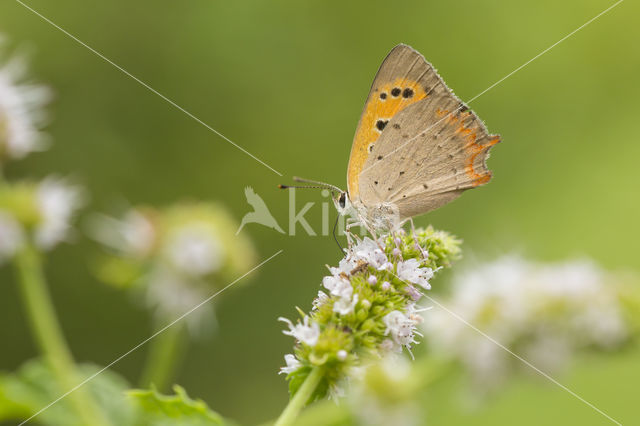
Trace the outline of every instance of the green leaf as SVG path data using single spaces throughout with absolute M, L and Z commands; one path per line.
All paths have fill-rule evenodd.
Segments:
M 175 395 L 163 395 L 159 393 L 154 389 L 148 390 L 132 390 L 127 393 L 137 407 L 140 415 L 137 425 L 142 426 L 167 426 L 171 425 L 194 426 L 229 425 L 221 416 L 209 409 L 205 402 L 199 399 L 195 400 L 190 398 L 181 386 L 174 386 Z
M 42 359 L 36 359 L 25 362 L 15 373 L 0 373 L 0 421 L 15 420 L 25 420 L 63 395 L 66 390 L 59 387 L 48 365 Z M 84 385 L 94 396 L 97 401 L 113 424 L 126 426 L 134 424 L 134 411 L 125 395 L 125 391 L 128 387 L 126 380 L 110 370 L 106 370 L 96 376 Z M 80 425 L 67 399 L 63 398 L 40 413 L 36 419 L 38 424 L 50 426 L 73 426 Z M 79 374 L 82 378 L 87 378 L 101 370 L 99 366 L 86 364 L 78 366 Z

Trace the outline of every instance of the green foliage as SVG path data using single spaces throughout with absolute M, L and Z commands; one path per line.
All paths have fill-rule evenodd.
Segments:
M 168 425 L 195 426 L 229 425 L 221 416 L 209 409 L 205 402 L 201 400 L 192 400 L 181 386 L 174 386 L 175 395 L 163 395 L 159 393 L 154 389 L 146 390 L 132 390 L 128 392 L 130 399 L 138 409 L 139 415 L 138 426 L 163 426 Z
M 6 373 L 0 374 L 0 422 L 12 420 L 23 420 L 31 416 L 63 395 L 68 390 L 60 388 L 47 364 L 39 359 L 34 359 L 27 362 L 14 373 Z M 134 410 L 127 402 L 124 392 L 128 387 L 126 380 L 110 370 L 105 370 L 85 384 L 96 400 L 103 409 L 113 424 L 121 426 L 134 425 Z M 48 426 L 82 426 L 76 419 L 75 413 L 69 403 L 68 399 L 63 398 L 45 410 L 37 416 L 37 423 Z M 99 371 L 101 367 L 85 364 L 79 366 L 79 375 L 83 378 L 89 377 Z

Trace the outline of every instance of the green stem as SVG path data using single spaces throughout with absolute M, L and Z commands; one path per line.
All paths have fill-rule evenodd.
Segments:
M 31 244 L 27 243 L 17 254 L 15 261 L 20 289 L 27 313 L 28 319 L 36 342 L 49 365 L 56 379 L 63 391 L 68 391 L 74 388 L 81 380 L 77 372 L 73 358 L 64 338 L 44 279 L 39 253 Z M 77 388 L 68 394 L 69 401 L 82 423 L 88 425 L 105 426 L 110 425 L 98 406 L 86 390 L 82 388 Z
M 312 370 L 298 390 L 285 408 L 276 422 L 274 426 L 285 426 L 294 425 L 297 418 L 303 408 L 311 397 L 323 377 L 323 372 L 320 367 L 316 366 Z
M 334 401 L 325 399 L 314 404 L 302 412 L 296 422 L 301 425 L 310 426 L 347 425 L 353 423 L 350 411 L 345 404 L 338 404 Z
M 183 339 L 185 330 L 182 323 L 176 323 L 157 336 L 152 342 L 141 378 L 140 383 L 140 387 L 147 388 L 153 384 L 160 391 L 166 390 L 167 387 L 173 379 L 175 371 L 179 363 L 186 348 L 186 343 Z

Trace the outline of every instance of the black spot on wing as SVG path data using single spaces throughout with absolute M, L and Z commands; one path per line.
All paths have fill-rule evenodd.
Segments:
M 376 123 L 376 128 L 380 131 L 382 131 L 386 126 L 389 120 L 384 120 L 378 119 Z
M 410 88 L 405 88 L 402 93 L 403 98 L 407 99 L 413 97 L 414 93 L 414 91 Z

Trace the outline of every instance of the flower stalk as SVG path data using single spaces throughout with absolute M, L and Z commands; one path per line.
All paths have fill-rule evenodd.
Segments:
M 307 403 L 312 397 L 323 377 L 323 372 L 321 367 L 316 366 L 312 368 L 311 372 L 306 377 L 303 383 L 288 404 L 276 422 L 274 426 L 286 426 L 293 425 L 301 411 Z
M 176 323 L 157 336 L 152 342 L 140 381 L 140 386 L 145 389 L 149 388 L 153 386 L 159 391 L 167 391 L 174 377 L 176 370 L 180 363 L 188 342 L 185 337 L 186 329 L 181 323 Z
M 108 426 L 109 423 L 98 405 L 87 391 L 81 387 L 74 389 L 81 380 L 77 372 L 73 358 L 65 340 L 50 298 L 43 273 L 39 254 L 33 245 L 26 243 L 16 255 L 15 263 L 20 289 L 33 335 L 36 342 L 52 370 L 63 392 L 74 390 L 68 394 L 70 404 L 84 425 Z

